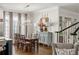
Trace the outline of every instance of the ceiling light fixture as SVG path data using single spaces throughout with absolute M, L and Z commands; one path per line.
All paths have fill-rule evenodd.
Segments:
M 25 8 L 29 7 L 30 5 L 31 4 L 27 3 L 25 4 Z

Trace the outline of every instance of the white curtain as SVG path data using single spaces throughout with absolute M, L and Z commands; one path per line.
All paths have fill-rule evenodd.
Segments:
M 4 28 L 5 33 L 4 31 L 5 37 L 9 38 L 10 36 L 10 24 L 9 26 L 10 19 L 9 12 L 5 12 L 5 21 L 4 25 L 5 29 Z
M 25 19 L 25 14 L 21 14 L 21 33 L 22 35 L 26 35 L 26 30 Z
M 13 32 L 15 33 L 19 33 L 19 25 L 18 20 L 19 22 L 18 18 L 18 14 L 17 13 L 13 13 Z

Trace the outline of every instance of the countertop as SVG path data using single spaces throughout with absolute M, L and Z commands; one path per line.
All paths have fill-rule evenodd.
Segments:
M 0 40 L 4 39 L 7 40 L 12 40 L 12 39 L 5 37 L 0 37 Z

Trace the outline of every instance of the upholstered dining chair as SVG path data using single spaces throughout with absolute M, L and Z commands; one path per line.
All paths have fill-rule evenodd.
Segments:
M 29 41 L 25 39 L 25 35 L 21 35 L 20 41 L 21 49 L 24 51 L 28 51 L 28 52 L 32 51 L 32 43 Z
M 14 42 L 15 42 L 14 44 L 18 50 L 19 46 L 20 42 L 19 44 L 20 38 L 20 34 L 16 33 L 15 32 L 14 39 L 15 39 Z
M 74 44 L 70 44 L 62 43 L 56 43 L 54 44 L 53 45 L 53 49 L 52 47 L 53 51 L 53 54 L 56 55 L 76 55 L 76 47 L 75 49 Z
M 20 35 L 19 42 L 19 46 L 23 51 L 24 44 L 23 44 L 25 37 L 24 35 Z

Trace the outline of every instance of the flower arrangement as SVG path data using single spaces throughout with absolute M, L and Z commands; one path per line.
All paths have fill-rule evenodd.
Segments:
M 42 31 L 47 31 L 47 28 L 46 23 L 48 22 L 49 18 L 47 17 L 43 17 L 41 18 L 40 19 L 40 20 L 38 24 L 38 26 L 39 26 L 41 31 L 44 32 Z

